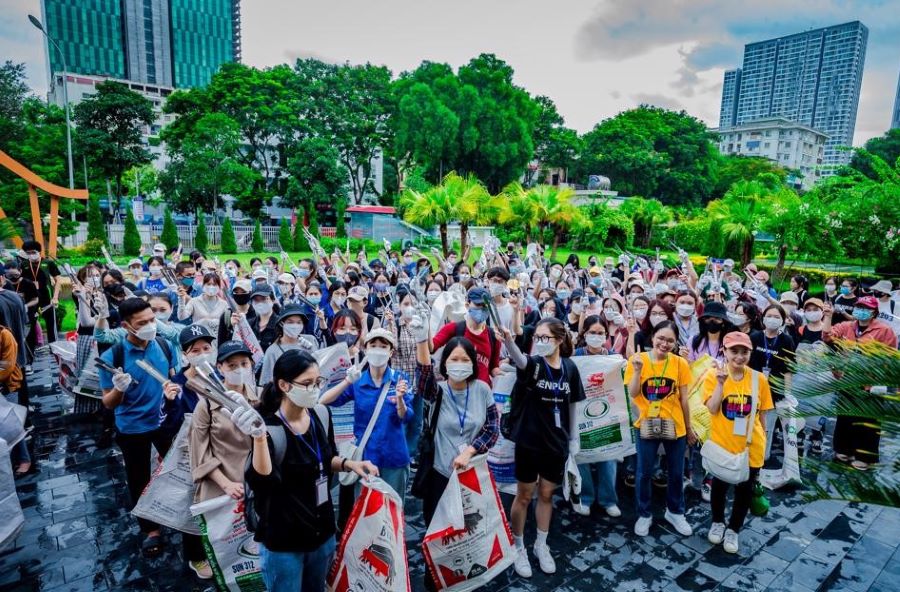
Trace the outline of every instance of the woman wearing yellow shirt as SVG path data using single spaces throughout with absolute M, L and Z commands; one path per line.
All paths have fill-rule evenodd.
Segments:
M 683 473 L 686 445 L 697 442 L 696 435 L 691 427 L 688 406 L 688 390 L 692 380 L 692 373 L 686 360 L 674 353 L 678 348 L 678 329 L 672 321 L 664 321 L 654 327 L 651 334 L 652 350 L 635 354 L 626 368 L 624 379 L 638 416 L 634 425 L 637 429 L 648 419 L 660 419 L 673 433 L 674 438 L 637 438 L 637 460 L 636 493 L 639 517 L 634 529 L 637 536 L 646 536 L 652 523 L 651 502 L 651 478 L 660 442 L 664 447 L 669 477 L 667 487 L 665 519 L 683 536 L 690 536 L 693 530 L 684 517 Z
M 731 515 L 727 528 L 725 522 L 725 506 L 729 484 L 713 476 L 711 498 L 712 522 L 707 539 L 714 544 L 723 543 L 723 549 L 729 553 L 738 553 L 738 535 L 750 506 L 753 485 L 763 464 L 766 444 L 765 413 L 774 407 L 770 388 L 766 376 L 747 367 L 752 349 L 751 339 L 745 333 L 733 332 L 727 334 L 724 338 L 726 364 L 708 371 L 704 379 L 702 397 L 711 414 L 710 440 L 732 453 L 740 453 L 749 447 L 749 461 L 750 471 L 748 480 L 735 485 L 734 501 Z M 758 399 L 756 416 L 752 417 L 753 374 L 756 374 Z M 749 429 L 753 430 L 751 441 L 747 442 Z

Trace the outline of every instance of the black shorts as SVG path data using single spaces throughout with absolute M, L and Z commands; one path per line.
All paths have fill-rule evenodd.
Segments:
M 517 481 L 524 483 L 535 483 L 539 477 L 554 484 L 562 485 L 567 457 L 524 448 L 517 446 L 515 450 L 515 476 Z

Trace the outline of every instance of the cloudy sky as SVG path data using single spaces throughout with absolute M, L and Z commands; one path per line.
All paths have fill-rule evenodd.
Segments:
M 460 65 L 482 52 L 493 52 L 513 66 L 516 82 L 534 94 L 550 95 L 569 125 L 582 132 L 622 110 L 644 103 L 685 110 L 711 124 L 717 126 L 723 70 L 740 65 L 744 43 L 859 19 L 870 31 L 855 140 L 856 145 L 887 130 L 900 72 L 900 11 L 897 0 L 561 0 L 380 0 L 243 0 L 243 58 L 247 64 L 264 67 L 312 56 L 329 61 L 370 62 L 387 65 L 396 73 L 413 68 L 424 59 Z M 27 12 L 39 13 L 39 0 L 0 0 L 0 58 L 26 62 L 33 87 L 41 93 L 46 89 L 46 67 L 39 33 L 26 22 Z

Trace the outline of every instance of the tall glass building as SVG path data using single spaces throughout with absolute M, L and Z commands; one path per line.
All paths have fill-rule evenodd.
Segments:
M 898 79 L 897 93 L 894 104 L 893 113 L 892 111 L 891 129 L 900 128 L 900 79 Z
M 852 146 L 869 30 L 861 23 L 856 21 L 746 45 L 741 69 L 726 71 L 720 115 L 720 130 L 772 117 L 781 117 L 819 130 L 828 135 L 823 160 L 826 169 L 849 162 L 851 154 L 840 147 Z
M 48 32 L 57 42 L 64 53 L 69 72 L 74 74 L 99 75 L 169 87 L 193 87 L 206 85 L 222 63 L 240 61 L 240 0 L 42 0 L 43 22 Z M 57 51 L 47 51 L 50 77 L 63 69 Z

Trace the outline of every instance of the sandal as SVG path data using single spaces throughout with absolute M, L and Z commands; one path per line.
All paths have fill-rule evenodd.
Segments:
M 849 463 L 851 461 L 851 457 L 847 455 L 838 453 L 834 453 L 834 460 L 837 462 L 845 463 Z
M 141 546 L 142 552 L 145 557 L 153 558 L 159 556 L 163 549 L 163 543 L 161 535 L 154 535 L 152 536 L 148 536 L 143 542 Z
M 857 470 L 862 471 L 867 471 L 870 465 L 867 463 L 859 460 L 855 460 L 851 463 L 851 467 Z

